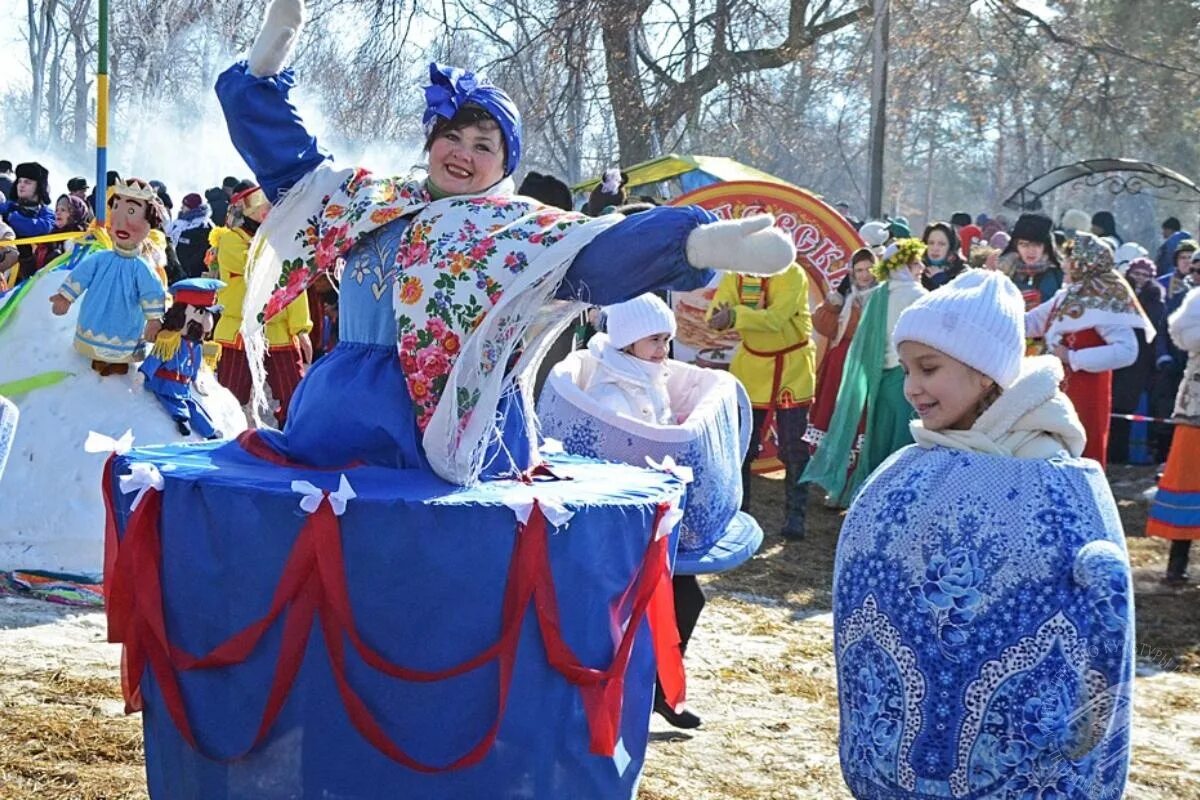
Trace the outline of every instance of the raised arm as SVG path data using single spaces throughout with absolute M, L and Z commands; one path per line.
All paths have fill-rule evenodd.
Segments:
M 233 143 L 271 202 L 275 204 L 281 192 L 286 190 L 330 157 L 307 130 L 289 96 L 295 81 L 292 70 L 282 70 L 303 25 L 304 7 L 302 0 L 275 0 L 267 8 L 262 28 L 246 61 L 235 64 L 218 77 L 216 89 Z
M 660 207 L 636 214 L 604 231 L 582 249 L 570 267 L 557 295 L 558 299 L 574 299 L 598 305 L 610 305 L 653 291 L 667 289 L 685 291 L 707 285 L 712 279 L 714 269 L 772 273 L 784 269 L 794 257 L 794 247 L 787 235 L 772 227 L 774 219 L 768 215 L 731 221 L 719 221 L 713 214 L 697 206 Z

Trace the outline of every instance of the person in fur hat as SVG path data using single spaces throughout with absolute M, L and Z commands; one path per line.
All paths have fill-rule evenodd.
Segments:
M 1073 242 L 1068 244 L 1067 268 L 1070 278 L 1068 284 L 1052 298 L 1026 314 L 1025 325 L 1029 337 L 1044 340 L 1048 351 L 1062 362 L 1066 371 L 1064 390 L 1074 404 L 1089 436 L 1084 456 L 1106 465 L 1112 406 L 1112 371 L 1132 365 L 1138 357 L 1138 345 L 1134 330 L 1141 329 L 1148 343 L 1154 340 L 1156 332 L 1128 283 L 1115 271 L 1112 250 L 1104 240 L 1087 233 L 1077 233 Z
M 913 413 L 903 397 L 903 371 L 889 336 L 903 310 L 929 292 L 919 283 L 926 266 L 922 259 L 926 246 L 919 240 L 908 238 L 890 244 L 874 273 L 882 284 L 871 292 L 848 352 L 828 433 L 821 439 L 802 479 L 821 485 L 827 491 L 830 504 L 846 507 L 872 471 L 897 450 L 912 442 L 908 424 Z
M 18 240 L 45 235 L 52 233 L 56 222 L 54 209 L 50 206 L 49 171 L 36 161 L 17 164 L 12 196 L 0 208 L 0 216 L 15 232 Z M 27 278 L 37 270 L 35 245 L 18 245 L 20 265 L 18 282 Z
M 1052 234 L 1052 222 L 1048 216 L 1030 213 L 1021 215 L 1013 226 L 1008 243 L 998 259 L 998 269 L 1006 274 L 1015 282 L 1025 299 L 1027 309 L 1031 309 L 1049 300 L 1062 286 L 1063 276 L 1058 253 Z
M 530 171 L 517 189 L 518 194 L 534 198 L 548 205 L 567 211 L 573 211 L 572 193 L 566 183 L 552 175 Z
M 193 430 L 203 438 L 212 440 L 222 438 L 208 413 L 197 399 L 196 380 L 206 362 L 205 343 L 211 341 L 216 319 L 221 309 L 216 304 L 216 294 L 225 284 L 216 279 L 201 278 L 182 280 L 171 285 L 173 303 L 164 316 L 150 353 L 138 370 L 145 378 L 144 389 L 153 394 L 174 422 L 181 435 L 188 436 Z
M 891 338 L 905 373 L 904 394 L 920 417 L 911 424 L 915 445 L 904 449 L 873 474 L 852 505 L 838 537 L 833 583 L 834 649 L 841 723 L 839 740 L 841 769 L 852 796 L 859 799 L 918 800 L 1121 797 L 1128 774 L 1135 658 L 1131 571 L 1116 503 L 1096 464 L 1080 458 L 1084 429 L 1059 387 L 1064 368 L 1053 357 L 1024 358 L 1023 298 L 1008 279 L 994 272 L 973 270 L 915 302 L 901 315 Z
M 96 250 L 82 258 L 67 276 L 58 292 L 50 298 L 53 314 L 60 316 L 66 314 L 71 304 L 82 297 L 75 337 L 75 349 L 90 359 L 92 368 L 101 376 L 128 373 L 128 364 L 138 359 L 141 343 L 153 340 L 161 326 L 160 318 L 165 311 L 166 294 L 154 268 L 144 255 L 142 245 L 153 227 L 161 222 L 161 210 L 155 190 L 139 178 L 118 182 L 108 200 L 108 214 L 113 250 Z
M 1192 541 L 1200 538 L 1200 288 L 1192 288 L 1168 322 L 1169 334 L 1177 348 L 1187 353 L 1187 365 L 1179 389 L 1174 410 L 1175 434 L 1147 524 L 1147 534 L 1172 541 L 1164 581 L 1170 585 L 1183 585 L 1190 579 L 1187 572 Z

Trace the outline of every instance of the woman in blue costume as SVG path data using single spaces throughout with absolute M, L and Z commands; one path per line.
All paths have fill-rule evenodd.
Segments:
M 343 259 L 338 346 L 316 364 L 296 391 L 283 432 L 263 431 L 268 444 L 292 461 L 321 467 L 360 463 L 399 468 L 429 468 L 456 484 L 524 471 L 537 463 L 533 432 L 516 376 L 540 355 L 539 339 L 521 334 L 547 320 L 542 300 L 612 304 L 658 288 L 691 289 L 708 283 L 712 268 L 774 272 L 791 262 L 791 245 L 766 217 L 723 223 L 699 207 L 662 208 L 625 220 L 617 215 L 593 221 L 510 195 L 521 151 L 520 114 L 504 91 L 469 73 L 432 65 L 425 116 L 430 162 L 425 180 L 376 179 L 360 171 L 335 173 L 325 164 L 330 158 L 304 126 L 287 96 L 294 83 L 291 71 L 281 71 L 304 20 L 304 2 L 279 0 L 271 5 L 250 57 L 221 74 L 216 86 L 234 144 L 276 207 L 264 226 L 250 264 L 244 330 L 250 351 L 266 305 L 267 316 L 320 272 Z M 576 303 L 559 303 L 557 318 L 567 320 Z

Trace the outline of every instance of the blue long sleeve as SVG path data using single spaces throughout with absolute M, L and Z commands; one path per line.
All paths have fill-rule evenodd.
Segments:
M 668 207 L 664 206 L 636 214 L 602 232 L 578 253 L 557 293 L 557 299 L 579 300 L 598 305 L 607 305 L 624 301 L 648 292 L 665 289 L 685 291 L 709 284 L 715 274 L 712 270 L 695 268 L 689 264 L 686 255 L 686 242 L 691 231 L 703 224 L 718 221 L 716 216 L 697 206 Z
M 294 73 L 289 69 L 275 76 L 261 77 L 250 75 L 245 61 L 236 63 L 219 76 L 215 88 L 224 113 L 231 140 L 270 201 L 276 202 L 280 192 L 289 188 L 331 156 L 320 147 L 316 139 L 306 129 L 296 109 L 289 99 L 289 93 L 295 84 Z
M 7 222 L 19 239 L 45 235 L 53 232 L 56 222 L 54 211 L 46 205 L 39 206 L 35 216 L 29 216 L 22 212 L 14 202 L 10 201 L 3 206 L 3 214 Z

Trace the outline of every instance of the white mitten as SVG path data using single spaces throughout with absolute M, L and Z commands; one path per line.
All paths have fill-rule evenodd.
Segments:
M 295 43 L 305 20 L 305 7 L 304 0 L 272 0 L 266 11 L 261 29 L 248 55 L 248 72 L 257 77 L 266 77 L 278 74 L 289 60 Z
M 695 268 L 708 268 L 753 274 L 774 274 L 782 271 L 795 261 L 795 248 L 792 239 L 774 225 L 774 215 L 763 214 L 735 220 L 720 221 L 699 226 L 689 234 L 686 245 L 686 253 L 689 263 Z

